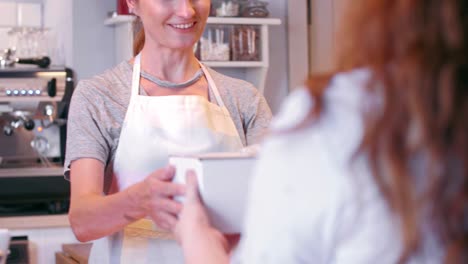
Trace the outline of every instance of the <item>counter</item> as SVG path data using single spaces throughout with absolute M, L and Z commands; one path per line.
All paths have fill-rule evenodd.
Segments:
M 58 215 L 51 215 L 29 216 L 24 216 L 4 217 L 0 217 L 0 227 L 5 228 L 12 230 L 19 229 L 26 229 L 47 228 L 70 227 L 70 225 L 67 214 L 62 214 Z
M 18 216 L 10 217 L 0 217 L 0 227 L 9 229 L 12 237 L 17 236 L 27 236 L 28 246 L 29 263 L 34 264 L 46 264 L 55 263 L 56 259 L 55 253 L 62 252 L 62 245 L 80 243 L 76 239 L 71 229 L 67 214 L 61 214 L 59 215 Z

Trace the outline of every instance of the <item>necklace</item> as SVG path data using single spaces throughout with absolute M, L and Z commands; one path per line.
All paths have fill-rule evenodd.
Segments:
M 197 82 L 204 74 L 202 69 L 199 69 L 192 78 L 182 83 L 176 83 L 168 81 L 162 80 L 142 70 L 141 71 L 140 76 L 156 84 L 161 87 L 170 88 L 184 88 L 189 86 Z

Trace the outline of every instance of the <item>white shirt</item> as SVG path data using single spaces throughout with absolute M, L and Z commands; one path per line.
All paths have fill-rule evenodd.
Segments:
M 362 106 L 371 100 L 364 90 L 370 75 L 367 70 L 357 70 L 352 72 L 340 74 L 333 78 L 324 96 L 324 110 L 319 121 L 297 131 L 280 133 L 279 131 L 293 128 L 304 119 L 313 102 L 305 89 L 298 90 L 290 95 L 272 125 L 271 134 L 262 149 L 255 176 L 251 186 L 247 216 L 240 246 L 233 259 L 233 263 L 371 263 L 397 263 L 402 247 L 397 219 L 389 209 L 372 178 L 369 168 L 363 159 L 352 162 L 352 157 L 361 141 L 363 132 L 362 115 Z M 422 263 L 440 263 L 436 258 L 428 258 L 434 261 L 425 261 Z

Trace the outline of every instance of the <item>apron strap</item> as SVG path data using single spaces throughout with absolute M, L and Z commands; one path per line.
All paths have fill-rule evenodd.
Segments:
M 202 69 L 204 73 L 207 80 L 208 84 L 212 91 L 215 97 L 217 104 L 222 108 L 226 107 L 225 106 L 223 101 L 220 95 L 216 85 L 209 72 L 205 66 L 200 62 L 199 61 L 200 66 Z
M 141 62 L 141 53 L 139 53 L 135 58 L 133 68 L 132 82 L 131 93 L 132 97 L 138 95 L 139 91 L 140 80 Z
M 212 91 L 218 104 L 226 116 L 230 118 L 232 122 L 237 133 L 238 143 L 239 141 L 240 146 L 243 146 L 242 141 L 239 133 L 235 125 L 232 117 L 230 113 L 225 106 L 223 101 L 220 95 L 216 85 L 211 75 L 205 65 L 200 62 L 199 61 L 200 66 L 202 69 L 204 73 L 207 80 L 208 84 Z

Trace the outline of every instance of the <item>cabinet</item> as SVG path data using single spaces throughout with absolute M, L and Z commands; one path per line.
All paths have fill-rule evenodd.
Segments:
M 231 60 L 227 61 L 201 61 L 206 65 L 213 68 L 222 73 L 230 76 L 247 80 L 257 87 L 261 93 L 263 93 L 269 65 L 269 26 L 281 24 L 281 20 L 276 18 L 255 18 L 233 17 L 209 17 L 207 23 L 207 29 L 217 26 L 237 27 L 246 26 L 251 26 L 257 28 L 258 36 L 259 59 L 250 61 Z M 133 35 L 132 26 L 135 17 L 130 15 L 119 15 L 114 17 L 110 18 L 105 21 L 105 25 L 114 27 L 115 41 L 115 63 L 131 58 L 132 56 Z

